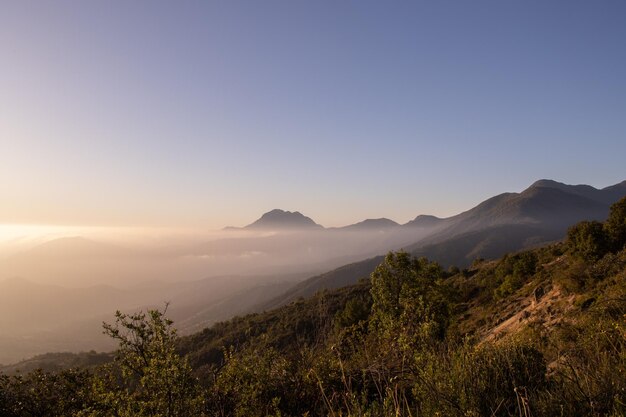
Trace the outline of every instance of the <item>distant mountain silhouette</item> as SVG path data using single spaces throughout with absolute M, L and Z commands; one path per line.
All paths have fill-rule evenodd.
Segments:
M 251 224 L 245 227 L 245 229 L 260 230 L 302 229 L 317 228 L 322 228 L 322 226 L 317 224 L 310 218 L 303 215 L 299 212 L 291 212 L 278 209 L 275 209 L 262 215 L 263 216 Z
M 583 220 L 603 220 L 607 217 L 610 205 L 626 194 L 626 181 L 599 190 L 588 185 L 568 185 L 551 180 L 544 179 L 536 182 L 520 193 L 504 193 L 487 200 L 472 209 L 458 215 L 443 220 L 445 225 L 440 231 L 405 248 L 418 256 L 425 256 L 446 265 L 466 266 L 478 257 L 490 259 L 499 257 L 508 252 L 516 251 L 561 239 L 565 236 L 568 227 Z
M 376 219 L 367 219 L 357 223 L 343 227 L 337 228 L 337 230 L 352 231 L 367 231 L 384 230 L 394 228 L 399 226 L 399 224 L 392 220 L 385 218 L 380 218 Z
M 129 256 L 128 251 L 110 244 L 95 241 L 79 236 L 73 237 L 64 237 L 51 240 L 20 253 L 15 254 L 12 258 L 17 259 L 27 259 L 28 262 L 39 261 L 52 258 L 57 260 L 62 259 L 72 260 L 70 259 L 107 258 L 117 256 Z
M 367 278 L 374 269 L 381 263 L 384 258 L 383 256 L 380 256 L 357 262 L 340 267 L 326 273 L 314 276 L 295 285 L 284 293 L 270 300 L 258 305 L 256 309 L 258 311 L 270 310 L 289 303 L 301 297 L 306 298 L 312 296 L 317 292 L 324 289 L 334 289 L 354 284 L 361 278 Z
M 598 201 L 604 204 L 611 204 L 619 199 L 626 194 L 626 180 L 612 186 L 601 189 L 597 189 L 588 185 L 568 185 L 548 179 L 542 179 L 533 183 L 529 189 L 536 188 L 554 188 L 572 194 L 576 194 L 594 201 Z
M 443 219 L 437 217 L 432 215 L 418 215 L 415 219 L 410 221 L 403 225 L 405 227 L 431 227 L 436 226 L 442 223 Z
M 567 228 L 583 220 L 605 220 L 608 215 L 610 205 L 626 195 L 626 181 L 601 189 L 585 185 L 568 185 L 550 180 L 539 180 L 520 193 L 504 193 L 488 199 L 468 211 L 442 220 L 433 216 L 419 216 L 402 227 L 424 225 L 437 226 L 436 232 L 406 247 L 405 250 L 416 256 L 423 256 L 447 266 L 455 265 L 461 267 L 467 266 L 476 258 L 495 259 L 505 254 L 560 240 L 565 236 Z M 305 297 L 323 289 L 336 288 L 356 283 L 360 278 L 366 278 L 382 260 L 382 256 L 350 264 L 313 277 L 298 284 L 284 294 L 259 307 L 272 308 L 288 303 L 301 296 Z
M 442 227 L 438 232 L 412 246 L 412 248 L 429 244 L 442 242 L 458 235 L 504 225 L 518 225 L 522 224 L 536 226 L 531 230 L 542 229 L 564 233 L 569 226 L 582 220 L 603 220 L 608 214 L 610 204 L 626 194 L 626 186 L 598 190 L 590 186 L 577 185 L 572 186 L 548 180 L 542 180 L 536 182 L 521 193 L 504 193 L 491 198 L 471 209 L 458 215 L 443 219 L 440 223 Z
M 468 265 L 477 258 L 492 259 L 498 258 L 504 253 L 516 252 L 522 249 L 526 249 L 557 241 L 563 238 L 564 232 L 558 229 L 548 229 L 538 226 L 523 224 L 515 225 L 500 225 L 456 235 L 439 243 L 429 244 L 422 244 L 418 243 L 406 249 L 415 256 L 428 258 L 446 266 L 454 265 L 464 267 Z

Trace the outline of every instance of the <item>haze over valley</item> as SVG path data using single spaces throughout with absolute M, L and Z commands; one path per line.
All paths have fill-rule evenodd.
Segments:
M 275 307 L 300 297 L 312 296 L 316 291 L 352 284 L 367 276 L 385 253 L 400 249 L 441 262 L 443 266 L 464 267 L 479 257 L 493 259 L 506 253 L 562 239 L 568 227 L 581 219 L 602 220 L 607 216 L 609 205 L 626 194 L 626 181 L 601 189 L 585 186 L 573 186 L 542 179 L 520 193 L 502 193 L 461 214 L 445 218 L 421 214 L 403 225 L 386 218 L 368 219 L 342 227 L 325 228 L 303 214 L 275 209 L 246 226 L 225 228 L 220 231 L 165 230 L 86 228 L 68 228 L 69 233 L 83 232 L 80 236 L 64 236 L 60 226 L 52 233 L 38 235 L 35 228 L 20 230 L 15 225 L 3 243 L 3 256 L 0 260 L 0 363 L 8 363 L 50 351 L 108 350 L 112 343 L 100 333 L 99 324 L 110 319 L 112 312 L 162 307 L 169 302 L 168 311 L 182 333 L 187 334 L 233 316 Z
M 85 229 L 82 236 L 63 236 L 62 228 L 57 227 L 53 238 L 37 234 L 37 228 L 26 228 L 30 234 L 19 235 L 19 227 L 13 226 L 13 235 L 3 241 L 3 256 L 0 261 L 0 364 L 49 351 L 110 348 L 108 341 L 100 333 L 100 323 L 110 318 L 113 311 L 163 306 L 169 302 L 169 311 L 183 333 L 200 329 L 217 320 L 223 320 L 248 311 L 287 290 L 293 283 L 352 261 L 360 260 L 421 239 L 437 229 L 430 226 L 405 226 L 375 221 L 341 228 L 325 229 L 297 213 L 273 210 L 249 226 L 214 232 Z M 72 233 L 81 232 L 78 227 L 68 229 Z M 158 239 L 149 239 L 150 233 L 159 235 Z
M 264 417 L 511 416 L 615 417 L 626 413 L 626 2 L 508 2 L 487 0 L 430 2 L 247 1 L 7 1 L 0 8 L 0 417 Z

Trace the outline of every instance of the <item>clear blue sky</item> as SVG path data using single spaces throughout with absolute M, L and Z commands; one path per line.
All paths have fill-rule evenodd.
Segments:
M 16 1 L 3 2 L 0 9 L 0 223 L 198 226 L 212 228 L 250 223 L 262 213 L 275 207 L 300 211 L 327 226 L 347 224 L 369 217 L 388 217 L 403 223 L 421 213 L 450 216 L 502 191 L 520 191 L 539 177 L 603 187 L 626 179 L 626 1 L 432 1 L 428 2 L 338 1 L 99 1 Z

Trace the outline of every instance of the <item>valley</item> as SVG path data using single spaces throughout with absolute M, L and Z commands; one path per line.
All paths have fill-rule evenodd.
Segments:
M 216 322 L 240 315 L 276 308 L 303 297 L 310 297 L 320 291 L 354 284 L 371 273 L 388 251 L 401 250 L 439 262 L 444 267 L 466 267 L 476 259 L 495 259 L 507 253 L 540 246 L 563 238 L 569 225 L 582 220 L 602 220 L 607 217 L 610 201 L 626 194 L 626 181 L 600 190 L 587 186 L 572 186 L 542 179 L 520 193 L 507 193 L 496 196 L 461 214 L 447 218 L 420 215 L 403 226 L 387 219 L 373 219 L 340 228 L 325 228 L 299 213 L 273 210 L 243 229 L 229 228 L 204 241 L 197 234 L 192 241 L 178 238 L 176 245 L 132 246 L 86 237 L 60 237 L 0 259 L 0 363 L 8 364 L 40 354 L 56 351 L 107 351 L 113 345 L 100 331 L 101 322 L 110 320 L 116 310 L 127 312 L 168 306 L 168 311 L 182 335 L 198 331 Z

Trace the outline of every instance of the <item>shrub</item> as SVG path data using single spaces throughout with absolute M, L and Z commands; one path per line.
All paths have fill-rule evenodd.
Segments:
M 545 386 L 546 363 L 541 352 L 529 345 L 513 341 L 497 344 L 485 344 L 477 347 L 470 344 L 465 344 L 444 353 L 431 352 L 431 356 L 424 358 L 421 365 L 422 373 L 414 389 L 421 411 L 420 415 L 471 416 L 499 416 L 524 415 L 530 411 L 529 398 Z
M 604 231 L 602 223 L 595 221 L 583 221 L 570 228 L 567 235 L 568 246 L 574 254 L 586 261 L 595 261 L 601 258 L 608 252 L 609 248 L 607 237 Z
M 620 200 L 611 206 L 609 216 L 604 225 L 604 228 L 608 238 L 612 251 L 618 251 L 626 245 L 626 196 Z

